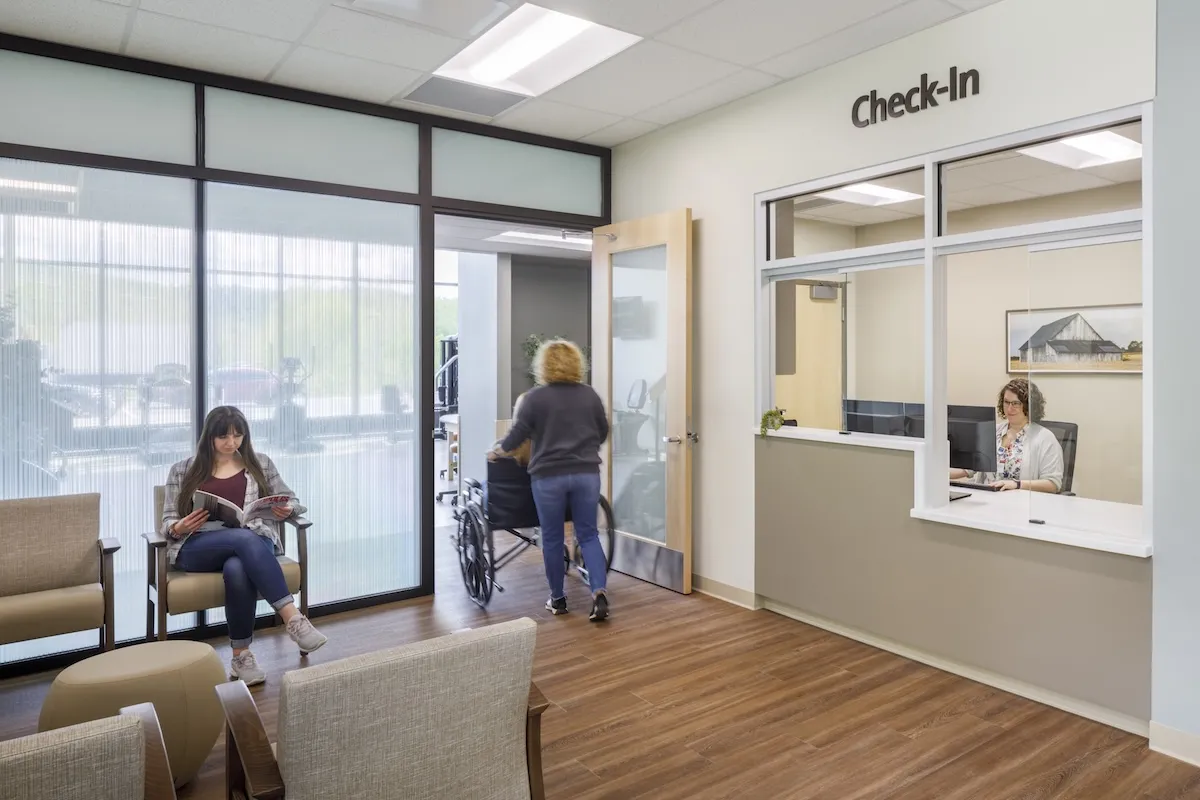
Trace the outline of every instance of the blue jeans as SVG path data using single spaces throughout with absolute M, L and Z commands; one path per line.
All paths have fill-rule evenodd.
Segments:
M 599 473 L 579 473 L 532 479 L 532 488 L 539 518 L 544 565 L 552 599 L 565 598 L 564 584 L 566 568 L 564 558 L 565 523 L 566 511 L 570 507 L 575 536 L 581 550 L 591 589 L 594 594 L 606 589 L 607 568 L 603 549 L 598 536 L 597 519 L 601 482 Z
M 187 572 L 207 573 L 222 572 L 225 586 L 225 609 L 231 643 L 234 648 L 248 648 L 253 638 L 256 605 L 260 594 L 276 611 L 293 602 L 281 568 L 276 558 L 272 541 L 249 530 L 227 528 L 201 531 L 189 536 L 176 556 L 176 567 Z

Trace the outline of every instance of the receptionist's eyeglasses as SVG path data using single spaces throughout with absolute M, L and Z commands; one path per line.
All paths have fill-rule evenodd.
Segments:
M 1023 402 L 1019 400 L 1012 400 L 1004 399 L 1002 404 L 1006 407 L 1013 408 L 1018 408 L 1023 407 Z

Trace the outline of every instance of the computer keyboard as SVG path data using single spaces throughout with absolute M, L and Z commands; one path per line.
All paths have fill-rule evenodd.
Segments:
M 1002 490 L 987 484 L 982 484 L 961 480 L 951 480 L 949 485 L 955 487 L 980 491 L 997 492 Z

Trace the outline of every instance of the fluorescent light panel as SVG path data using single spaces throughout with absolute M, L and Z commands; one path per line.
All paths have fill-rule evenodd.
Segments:
M 889 205 L 914 200 L 922 199 L 923 195 L 870 183 L 860 183 L 817 194 L 818 197 L 859 205 L 874 207 Z
M 587 238 L 519 231 L 508 231 L 488 238 L 488 241 L 503 241 L 518 240 L 545 246 L 566 246 L 576 249 L 581 246 L 591 250 L 592 243 L 591 239 Z
M 1018 150 L 1021 154 L 1076 170 L 1081 170 L 1138 159 L 1142 158 L 1142 144 L 1111 131 L 1100 131 L 1067 138 Z
M 72 185 L 56 184 L 34 181 L 14 179 L 0 179 L 0 189 L 12 189 L 24 191 L 61 194 L 78 194 L 78 188 Z
M 532 96 L 537 96 L 595 66 L 640 41 L 640 37 L 535 5 L 524 4 L 472 43 L 435 72 L 439 76 L 500 90 Z

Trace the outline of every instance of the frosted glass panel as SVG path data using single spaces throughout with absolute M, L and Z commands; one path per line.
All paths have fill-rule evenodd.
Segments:
M 15 52 L 0 51 L 0 130 L 0 141 L 11 143 L 184 164 L 194 164 L 195 134 L 194 85 Z
M 206 187 L 210 229 L 207 235 L 207 343 L 209 405 L 236 404 L 249 418 L 255 449 L 270 456 L 315 523 L 309 541 L 309 601 L 317 604 L 411 588 L 420 582 L 420 542 L 417 523 L 417 449 L 414 434 L 416 383 L 415 279 L 417 210 L 414 206 L 211 183 Z M 294 535 L 289 541 L 289 554 L 296 558 Z M 223 611 L 207 616 L 219 622 Z
M 622 531 L 660 542 L 666 542 L 666 446 L 662 441 L 666 428 L 665 398 L 668 349 L 667 324 L 667 247 L 659 246 L 612 255 L 612 337 L 613 454 L 614 514 Z
M 144 532 L 153 530 L 153 486 L 164 483 L 170 463 L 192 451 L 193 393 L 190 380 L 193 330 L 194 184 L 186 180 L 0 159 L 0 499 L 95 493 L 101 494 L 100 534 L 121 541 L 114 563 L 117 640 L 144 636 L 146 585 Z M 98 633 L 85 632 L 0 646 L 0 662 L 21 660 L 58 651 L 97 646 Z M 169 618 L 171 631 L 194 625 L 194 614 Z
M 206 130 L 206 167 L 414 193 L 418 190 L 418 133 L 416 124 L 207 87 L 205 108 Z
M 436 196 L 587 215 L 598 216 L 602 213 L 601 161 L 599 157 L 443 129 L 433 129 L 433 191 Z

